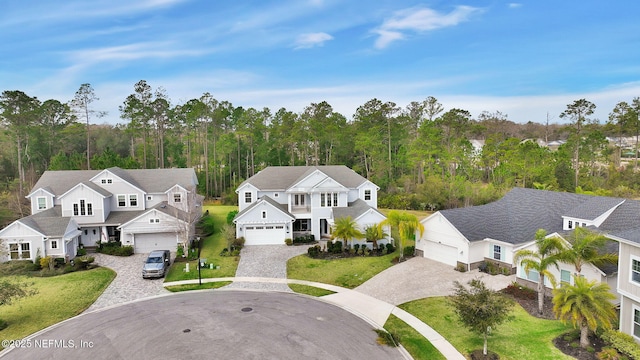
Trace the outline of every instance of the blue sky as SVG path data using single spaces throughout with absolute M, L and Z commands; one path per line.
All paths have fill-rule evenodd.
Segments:
M 312 102 L 326 101 L 349 119 L 360 105 L 373 98 L 394 102 L 400 107 L 433 95 L 448 109 L 462 107 L 476 116 L 482 111 L 500 111 L 516 122 L 545 122 L 548 112 L 551 122 L 562 122 L 558 115 L 573 101 L 584 97 L 598 105 L 594 116 L 604 123 L 615 104 L 640 95 L 640 2 L 634 0 L 618 1 L 440 1 L 376 0 L 371 1 L 297 0 L 219 1 L 198 0 L 67 0 L 58 2 L 43 0 L 3 0 L 0 9 L 0 90 L 21 90 L 40 99 L 70 100 L 82 83 L 91 83 L 99 99 L 93 108 L 109 112 L 106 118 L 94 122 L 122 123 L 118 109 L 137 81 L 144 79 L 154 88 L 163 87 L 175 105 L 209 92 L 217 99 L 230 101 L 236 106 L 292 110 L 298 113 Z

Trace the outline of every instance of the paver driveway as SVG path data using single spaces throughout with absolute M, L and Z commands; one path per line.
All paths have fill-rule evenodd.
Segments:
M 490 289 L 499 290 L 504 288 L 515 280 L 515 275 L 508 276 L 500 275 L 493 276 L 476 270 L 463 273 L 454 270 L 451 266 L 436 261 L 421 257 L 415 257 L 385 270 L 353 290 L 355 290 L 394 305 L 398 305 L 410 301 L 427 297 L 446 296 L 452 294 L 453 284 L 456 280 L 464 284 L 475 278 L 480 278 Z
M 97 253 L 90 255 L 95 257 L 95 263 L 101 266 L 109 268 L 113 270 L 117 273 L 116 277 L 100 297 L 87 310 L 86 312 L 109 306 L 161 294 L 169 293 L 162 285 L 164 278 L 154 279 L 143 279 L 141 273 L 143 262 L 146 260 L 147 254 L 137 254 L 127 257 L 121 257 Z

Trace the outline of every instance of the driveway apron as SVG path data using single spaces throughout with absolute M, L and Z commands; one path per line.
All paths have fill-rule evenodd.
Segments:
M 240 277 L 275 278 L 286 279 L 287 270 L 286 265 L 288 259 L 306 253 L 309 245 L 294 246 L 280 245 L 252 245 L 244 247 L 241 251 L 239 264 L 235 276 Z M 277 291 L 292 292 L 286 284 L 275 283 L 245 282 L 235 282 L 225 287 L 225 289 L 248 289 Z
M 168 293 L 168 290 L 164 289 L 163 284 L 164 278 L 154 279 L 143 279 L 141 273 L 143 264 L 148 254 L 137 254 L 127 257 L 121 257 L 97 253 L 90 256 L 94 256 L 96 264 L 114 270 L 118 275 L 96 301 L 85 311 L 87 312 L 106 307 L 148 297 Z

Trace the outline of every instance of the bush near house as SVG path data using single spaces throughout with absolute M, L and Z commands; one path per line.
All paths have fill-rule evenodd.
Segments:
M 129 256 L 133 255 L 134 251 L 134 247 L 129 245 L 121 246 L 121 242 L 117 242 L 113 242 L 99 243 L 99 245 L 96 249 L 96 252 L 105 254 L 109 255 L 122 256 Z

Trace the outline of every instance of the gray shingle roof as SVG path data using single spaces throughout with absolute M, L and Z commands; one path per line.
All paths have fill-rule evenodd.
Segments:
M 343 165 L 334 165 L 332 166 L 269 166 L 243 182 L 240 186 L 248 183 L 262 190 L 285 190 L 304 178 L 316 170 L 318 170 L 335 180 L 347 188 L 356 188 L 368 180 L 351 169 Z
M 352 220 L 357 218 L 366 212 L 372 209 L 377 212 L 384 216 L 384 215 L 377 210 L 368 205 L 363 199 L 358 199 L 353 202 L 348 204 L 348 207 L 333 207 L 333 218 L 337 219 L 345 217 L 351 217 Z
M 48 237 L 63 237 L 70 220 L 70 217 L 61 217 L 61 209 L 59 205 L 36 214 L 28 216 L 19 220 L 17 220 Z
M 498 201 L 485 205 L 466 208 L 444 210 L 440 212 L 447 219 L 470 241 L 479 241 L 486 238 L 490 238 L 514 244 L 520 244 L 533 240 L 538 229 L 543 228 L 549 233 L 562 231 L 562 216 L 569 216 L 587 220 L 592 219 L 623 202 L 599 228 L 603 231 L 612 231 L 616 229 L 625 229 L 638 226 L 640 218 L 640 205 L 637 201 L 618 198 L 600 197 L 578 194 L 519 188 L 515 188 Z
M 189 191 L 193 182 L 197 183 L 194 170 L 190 168 L 150 169 L 122 169 L 115 167 L 107 169 L 117 176 L 148 193 L 163 193 L 175 185 L 180 185 Z M 63 170 L 61 171 L 45 171 L 33 188 L 33 190 L 44 188 L 58 196 L 66 192 L 74 186 L 81 182 L 86 182 L 104 170 Z
M 281 204 L 279 203 L 267 196 L 263 196 L 258 199 L 258 200 L 251 204 L 240 212 L 234 217 L 234 220 L 245 214 L 258 205 L 263 200 L 267 202 L 273 206 L 281 210 L 293 219 L 295 219 L 295 216 L 290 213 L 289 213 L 287 204 Z

